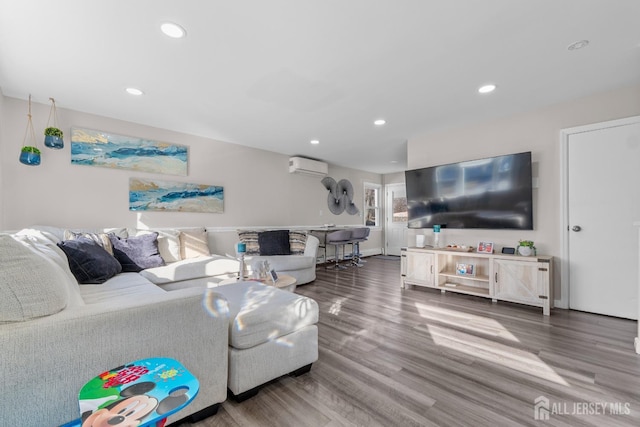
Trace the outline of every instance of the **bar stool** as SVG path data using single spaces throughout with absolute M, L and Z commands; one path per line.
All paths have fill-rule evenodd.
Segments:
M 370 229 L 367 227 L 362 227 L 360 228 L 355 228 L 351 229 L 351 241 L 352 249 L 351 264 L 358 267 L 362 267 L 365 261 L 360 259 L 359 243 L 367 240 L 370 232 Z
M 330 245 L 334 246 L 335 250 L 335 262 L 333 266 L 326 268 L 332 268 L 337 270 L 341 269 L 345 269 L 347 268 L 339 264 L 339 246 L 343 246 L 343 258 L 344 256 L 344 248 L 346 244 L 350 243 L 351 237 L 351 230 L 347 229 L 330 232 L 326 237 L 326 246 Z

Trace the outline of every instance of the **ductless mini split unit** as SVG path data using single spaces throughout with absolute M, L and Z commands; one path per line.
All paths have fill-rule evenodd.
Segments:
M 291 157 L 289 160 L 289 173 L 293 173 L 316 176 L 326 176 L 328 173 L 328 164 L 326 163 L 301 157 Z

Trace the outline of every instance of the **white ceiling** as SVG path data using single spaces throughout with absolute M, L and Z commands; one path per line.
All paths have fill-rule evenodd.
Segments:
M 45 103 L 54 96 L 58 106 L 292 155 L 301 155 L 352 168 L 381 173 L 400 171 L 406 168 L 406 141 L 418 135 L 517 113 L 623 86 L 640 83 L 640 0 L 323 0 L 0 0 L 0 87 L 6 96 L 26 99 L 31 92 L 35 101 Z M 158 28 L 163 21 L 174 21 L 187 29 L 187 37 L 178 40 L 165 37 Z M 478 86 L 493 81 L 499 88 L 490 95 L 477 94 Z M 584 49 L 569 52 L 567 45 L 586 38 L 591 43 Z M 141 88 L 146 95 L 134 98 L 123 90 L 131 86 Z M 388 120 L 383 128 L 372 125 L 377 117 Z M 308 143 L 312 138 L 321 140 L 317 147 Z

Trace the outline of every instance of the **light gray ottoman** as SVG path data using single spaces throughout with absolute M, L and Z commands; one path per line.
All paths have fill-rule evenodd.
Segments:
M 318 320 L 318 305 L 313 299 L 256 282 L 246 281 L 217 287 L 210 290 L 225 297 L 228 302 L 229 318 L 228 388 L 234 400 L 241 401 L 255 395 L 261 385 L 286 374 L 299 375 L 309 371 L 312 363 L 318 359 L 318 333 L 316 324 Z

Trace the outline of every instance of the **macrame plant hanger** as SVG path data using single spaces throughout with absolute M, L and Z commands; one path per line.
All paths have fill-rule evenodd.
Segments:
M 38 166 L 41 161 L 41 153 L 37 146 L 37 142 L 35 136 L 35 132 L 33 127 L 31 109 L 31 95 L 29 95 L 28 108 L 28 120 L 23 141 L 20 157 L 19 159 L 21 163 L 32 166 Z M 27 145 L 27 137 L 30 136 L 30 141 L 33 145 Z
M 52 104 L 50 110 L 49 119 L 48 117 L 47 126 L 44 131 L 45 137 L 44 143 L 47 147 L 55 149 L 60 149 L 64 147 L 63 137 L 63 133 L 60 129 L 58 125 L 56 104 L 54 98 L 49 98 Z M 51 120 L 53 116 L 53 126 L 51 126 Z

